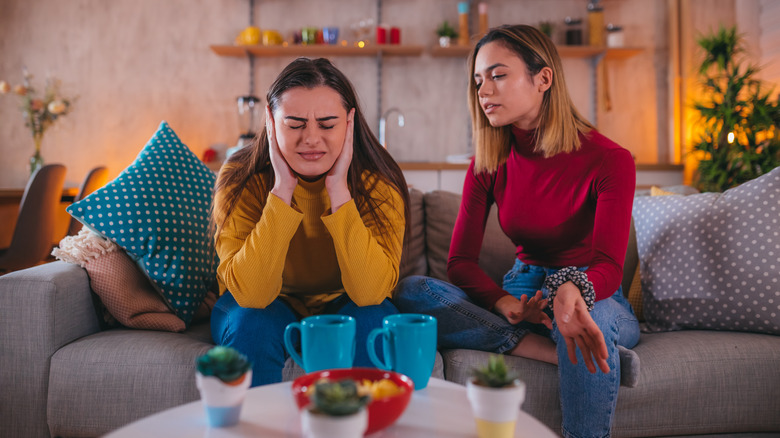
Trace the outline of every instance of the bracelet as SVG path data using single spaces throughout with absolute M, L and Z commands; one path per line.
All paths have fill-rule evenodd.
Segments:
M 553 310 L 554 299 L 557 293 L 557 289 L 563 284 L 570 281 L 579 289 L 589 312 L 592 311 L 595 301 L 595 293 L 592 282 L 589 281 L 586 274 L 573 266 L 562 269 L 547 277 L 544 282 L 544 285 L 550 292 L 548 296 L 549 308 Z

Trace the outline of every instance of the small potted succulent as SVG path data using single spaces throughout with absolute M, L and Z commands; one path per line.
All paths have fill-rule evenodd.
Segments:
M 518 411 L 525 397 L 525 384 L 518 379 L 516 375 L 508 370 L 503 355 L 495 355 L 491 354 L 487 364 L 483 367 L 474 369 L 471 377 L 467 383 L 467 394 L 476 420 L 478 436 L 482 438 L 494 438 L 513 437 L 514 435 Z
M 217 345 L 196 359 L 196 382 L 207 413 L 209 424 L 214 427 L 224 427 L 234 425 L 238 423 L 243 402 L 252 379 L 251 363 L 246 356 L 231 347 Z
M 538 26 L 538 29 L 543 33 L 549 38 L 552 38 L 555 25 L 550 21 L 541 21 Z
M 310 396 L 310 403 L 302 413 L 302 426 L 305 437 L 312 438 L 361 438 L 368 427 L 368 417 L 366 407 L 370 400 L 370 395 L 360 395 L 357 383 L 351 379 L 342 379 L 344 380 L 332 381 L 324 380 L 316 383 Z
M 458 34 L 455 30 L 449 23 L 446 19 L 441 25 L 436 28 L 436 33 L 439 38 L 439 45 L 442 47 L 449 47 L 451 43 L 451 40 L 457 38 Z

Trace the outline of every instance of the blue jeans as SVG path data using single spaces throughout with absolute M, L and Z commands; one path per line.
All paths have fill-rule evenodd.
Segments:
M 421 276 L 406 277 L 397 287 L 394 302 L 400 311 L 429 314 L 437 318 L 439 349 L 463 348 L 502 353 L 510 352 L 528 332 L 548 333 L 557 346 L 561 406 L 563 415 L 562 432 L 565 437 L 609 437 L 620 383 L 618 344 L 630 349 L 639 341 L 639 326 L 631 308 L 620 288 L 609 298 L 596 302 L 590 315 L 602 331 L 608 349 L 610 372 L 605 374 L 600 371 L 592 375 L 586 367 L 578 348 L 578 362 L 575 366 L 569 360 L 566 346 L 554 319 L 551 333 L 543 326 L 526 323 L 512 325 L 502 316 L 487 310 L 472 302 L 461 289 L 443 281 Z M 542 287 L 545 278 L 558 269 L 528 265 L 518 260 L 504 278 L 503 289 L 516 297 L 542 290 L 544 297 L 550 293 Z
M 211 332 L 213 340 L 219 345 L 231 346 L 247 356 L 253 364 L 252 386 L 274 383 L 282 381 L 282 370 L 289 355 L 284 347 L 283 334 L 287 324 L 300 320 L 301 316 L 290 307 L 283 299 L 278 298 L 264 309 L 246 308 L 239 306 L 230 292 L 226 291 L 217 301 L 211 314 Z M 345 294 L 325 306 L 322 314 L 339 314 L 353 316 L 356 320 L 356 349 L 354 367 L 374 367 L 368 356 L 366 345 L 369 332 L 375 328 L 381 327 L 384 317 L 399 312 L 387 298 L 379 305 L 359 307 Z M 376 352 L 383 359 L 381 351 Z M 299 345 L 299 339 L 294 344 Z

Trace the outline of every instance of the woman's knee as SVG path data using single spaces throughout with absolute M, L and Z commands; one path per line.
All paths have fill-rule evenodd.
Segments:
M 422 289 L 429 278 L 421 275 L 414 275 L 403 278 L 399 281 L 394 292 L 394 299 L 399 297 L 403 298 L 414 294 L 418 292 Z
M 606 299 L 601 301 L 597 302 L 590 314 L 592 318 L 601 331 L 607 344 L 612 345 L 620 343 L 621 333 L 625 325 L 626 318 L 631 319 L 636 326 L 638 331 L 638 324 L 635 317 L 625 310 L 619 303 L 612 299 Z M 626 332 L 623 337 L 628 334 Z
M 222 344 L 230 344 L 243 339 L 256 340 L 258 333 L 262 333 L 266 341 L 276 338 L 281 340 L 285 327 L 298 319 L 294 312 L 282 300 L 278 299 L 265 308 L 259 309 L 242 307 L 236 304 L 234 300 L 226 300 L 220 305 L 215 305 L 212 321 L 212 334 L 215 342 Z

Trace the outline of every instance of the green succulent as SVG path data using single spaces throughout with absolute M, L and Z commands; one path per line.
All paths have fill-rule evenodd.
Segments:
M 322 381 L 315 384 L 314 391 L 311 397 L 311 401 L 316 411 L 329 415 L 336 416 L 350 415 L 357 412 L 370 401 L 370 396 L 366 395 L 362 396 L 358 393 L 358 388 L 356 382 L 350 378 L 337 381 Z
M 542 32 L 548 37 L 552 37 L 553 32 L 554 28 L 555 27 L 553 23 L 549 21 L 541 21 L 538 26 L 538 29 Z
M 458 34 L 455 30 L 449 23 L 446 19 L 436 30 L 437 35 L 440 37 L 444 37 L 457 38 Z
M 490 354 L 487 366 L 480 368 L 474 368 L 472 372 L 477 384 L 485 386 L 498 388 L 512 385 L 518 377 L 513 373 L 508 371 L 503 355 L 498 355 Z
M 252 364 L 247 357 L 231 347 L 221 346 L 216 346 L 211 349 L 201 356 L 197 358 L 196 363 L 197 371 L 205 376 L 214 376 L 226 383 L 236 380 L 249 370 Z

